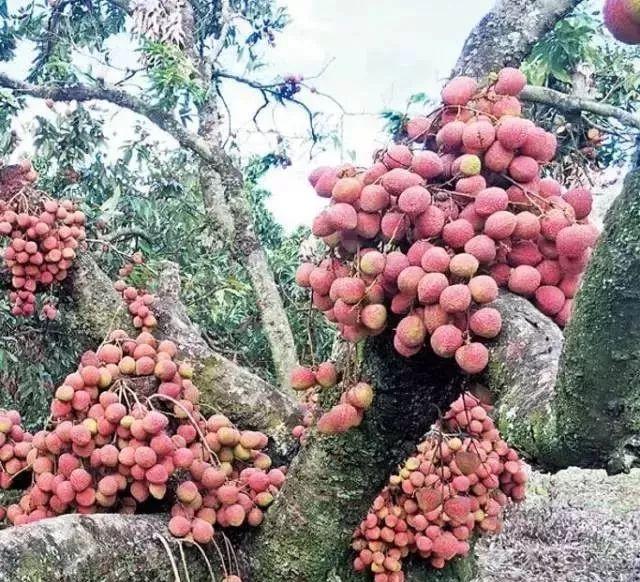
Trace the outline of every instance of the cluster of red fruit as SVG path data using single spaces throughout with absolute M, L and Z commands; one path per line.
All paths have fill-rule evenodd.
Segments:
M 115 288 L 121 295 L 128 307 L 129 312 L 133 319 L 133 324 L 135 328 L 147 332 L 151 332 L 157 325 L 157 320 L 151 309 L 156 297 L 145 290 L 136 288 L 128 284 L 123 280 L 118 280 L 114 285 Z
M 303 442 L 308 433 L 308 429 L 313 425 L 320 410 L 318 399 L 319 390 L 335 387 L 338 383 L 338 372 L 334 363 L 330 362 L 323 362 L 315 368 L 303 366 L 298 366 L 292 370 L 290 378 L 291 384 L 295 390 L 304 392 L 303 403 L 304 413 L 302 424 L 295 427 L 292 432 L 294 436 Z M 345 388 L 341 394 L 339 403 L 333 406 L 321 415 L 317 422 L 318 431 L 324 434 L 338 434 L 346 432 L 350 429 L 361 424 L 365 410 L 369 409 L 373 403 L 374 391 L 370 384 L 362 382 L 346 383 Z
M 434 568 L 443 568 L 448 561 L 470 552 L 469 540 L 474 532 L 498 533 L 502 527 L 502 512 L 509 499 L 517 501 L 524 499 L 527 476 L 516 452 L 503 441 L 488 414 L 491 407 L 483 404 L 471 394 L 465 393 L 454 402 L 441 423 L 437 424 L 423 442 L 418 445 L 416 454 L 406 460 L 398 473 L 391 476 L 388 485 L 374 501 L 367 515 L 354 533 L 353 548 L 358 554 L 353 563 L 356 571 L 372 570 L 375 582 L 401 582 L 405 580 L 401 561 L 412 553 L 427 559 Z
M 312 231 L 329 246 L 329 255 L 317 265 L 304 262 L 297 271 L 297 283 L 312 290 L 313 305 L 336 323 L 344 339 L 355 341 L 384 331 L 390 311 L 403 317 L 397 325 L 394 344 L 398 352 L 408 357 L 420 351 L 428 337 L 435 354 L 454 358 L 467 373 L 480 373 L 487 365 L 489 353 L 482 340 L 495 337 L 501 329 L 500 313 L 483 305 L 496 299 L 499 286 L 533 299 L 538 308 L 562 326 L 569 320 L 573 298 L 599 232 L 587 219 L 592 207 L 592 193 L 579 187 L 565 191 L 554 178 L 544 177 L 540 170 L 556 156 L 556 137 L 523 117 L 518 95 L 525 85 L 525 76 L 517 69 L 502 69 L 494 82 L 483 87 L 469 77 L 454 78 L 442 91 L 443 106 L 427 116 L 411 119 L 406 125 L 407 144 L 395 144 L 378 154 L 372 167 L 363 170 L 347 165 L 336 168 L 320 167 L 308 178 L 319 196 L 331 198 L 331 204 L 315 218 Z
M 95 352 L 86 352 L 77 371 L 67 376 L 63 384 L 57 388 L 51 407 L 54 428 L 30 435 L 21 430 L 19 414 L 12 412 L 0 415 L 0 430 L 6 446 L 0 471 L 0 484 L 8 487 L 17 473 L 28 468 L 33 472 L 33 483 L 18 503 L 7 508 L 7 517 L 15 526 L 68 512 L 91 513 L 109 510 L 132 514 L 138 505 L 150 499 L 174 499 L 169 527 L 172 534 L 201 543 L 212 541 L 215 523 L 222 527 L 238 527 L 246 523 L 255 526 L 262 521 L 264 511 L 286 479 L 284 469 L 271 468 L 271 458 L 263 451 L 269 439 L 263 433 L 237 430 L 228 418 L 220 414 L 205 418 L 200 411 L 198 390 L 191 380 L 192 370 L 187 364 L 175 362 L 176 345 L 168 340 L 159 342 L 146 331 L 133 340 L 119 329 Z
M 15 478 L 27 469 L 28 465 L 27 456 L 32 447 L 31 442 L 33 436 L 29 433 L 24 431 L 21 424 L 21 415 L 16 411 L 0 411 L 0 488 L 7 489 L 11 486 Z
M 131 275 L 136 265 L 141 265 L 145 262 L 142 253 L 138 251 L 131 256 L 131 260 L 121 267 L 117 275 L 122 278 L 115 282 L 114 287 L 121 295 L 128 308 L 129 312 L 132 317 L 134 328 L 151 333 L 157 326 L 157 320 L 151 308 L 155 300 L 155 296 L 144 289 L 140 289 L 128 284 L 124 279 Z
M 69 200 L 57 201 L 48 199 L 30 186 L 37 176 L 29 163 L 5 169 L 5 181 L 0 182 L 0 235 L 11 239 L 4 252 L 4 261 L 11 274 L 11 285 L 13 290 L 10 294 L 13 316 L 32 316 L 36 310 L 36 290 L 66 279 L 78 248 L 85 236 L 85 215 Z M 44 303 L 42 314 L 49 319 L 54 319 L 57 313 L 52 303 Z M 22 181 L 16 179 L 17 172 Z

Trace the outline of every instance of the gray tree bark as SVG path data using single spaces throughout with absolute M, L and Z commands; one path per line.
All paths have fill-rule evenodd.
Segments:
M 220 246 L 229 249 L 236 262 L 245 268 L 252 286 L 260 314 L 263 331 L 268 342 L 275 373 L 279 387 L 290 389 L 289 373 L 297 363 L 296 347 L 290 324 L 266 254 L 254 229 L 251 208 L 248 200 L 242 170 L 235 164 L 230 164 L 222 171 L 203 158 L 199 160 L 199 178 L 205 211 L 211 222 L 209 230 L 211 238 Z M 223 145 L 220 128 L 222 121 L 213 84 L 212 74 L 215 64 L 205 55 L 196 50 L 193 30 L 201 23 L 194 21 L 194 15 L 190 3 L 185 3 L 185 14 L 186 52 L 199 73 L 202 86 L 207 90 L 207 97 L 199 108 L 199 135 L 207 143 L 215 144 L 223 151 Z M 223 14 L 222 18 L 231 16 Z
M 498 0 L 492 10 L 481 20 L 468 37 L 458 60 L 454 68 L 453 75 L 463 74 L 480 78 L 505 66 L 519 67 L 521 63 L 530 52 L 534 44 L 577 6 L 583 0 Z

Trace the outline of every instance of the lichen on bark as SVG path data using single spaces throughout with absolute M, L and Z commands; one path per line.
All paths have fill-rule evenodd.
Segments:
M 584 466 L 608 464 L 611 471 L 624 470 L 637 463 L 640 455 L 640 293 L 638 286 L 640 279 L 640 171 L 635 171 L 627 176 L 623 190 L 606 215 L 604 229 L 588 268 L 574 307 L 574 317 L 567 329 L 555 399 L 555 433 L 563 445 L 562 454 L 548 459 L 556 466 L 573 464 Z
M 394 352 L 389 332 L 369 341 L 363 376 L 372 382 L 376 391 L 374 406 L 366 415 L 361 426 L 339 437 L 314 435 L 290 467 L 286 484 L 267 515 L 265 522 L 244 547 L 243 554 L 250 579 L 265 582 L 296 580 L 300 582 L 315 582 L 334 579 L 344 581 L 357 579 L 351 571 L 350 537 L 377 493 L 384 485 L 391 470 L 414 449 L 415 445 L 439 414 L 461 389 L 453 362 L 437 359 L 428 349 L 413 358 L 405 359 Z

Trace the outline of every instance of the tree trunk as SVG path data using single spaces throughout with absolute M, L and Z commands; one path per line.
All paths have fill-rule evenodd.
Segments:
M 459 374 L 452 362 L 437 358 L 427 350 L 408 360 L 398 355 L 392 347 L 390 331 L 368 342 L 364 377 L 371 379 L 376 391 L 373 407 L 366 413 L 363 425 L 343 435 L 328 437 L 314 434 L 291 465 L 285 486 L 267 515 L 267 519 L 242 551 L 250 571 L 248 579 L 269 582 L 292 580 L 299 582 L 317 582 L 323 580 L 356 580 L 351 569 L 349 543 L 352 532 L 365 514 L 374 496 L 384 486 L 390 471 L 412 451 L 420 438 L 450 401 L 460 392 Z
M 549 438 L 547 418 L 551 415 L 559 360 L 563 344 L 563 334 L 559 327 L 525 298 L 506 293 L 496 301 L 495 306 L 501 313 L 505 325 L 498 339 L 491 349 L 491 355 L 486 377 L 488 386 L 496 403 L 496 414 L 499 429 L 506 440 L 534 462 L 538 462 L 547 457 L 555 442 L 554 438 Z
M 498 0 L 495 6 L 479 23 L 473 30 L 467 39 L 461 54 L 454 68 L 453 75 L 463 74 L 480 78 L 505 66 L 519 67 L 522 61 L 530 52 L 535 43 L 576 7 L 583 0 Z
M 105 582 L 119 582 L 129 580 L 140 582 L 174 582 L 179 579 L 175 577 L 170 558 L 159 537 L 166 537 L 177 569 L 182 577 L 185 571 L 178 546 L 166 530 L 166 515 L 144 516 L 110 514 L 80 515 L 72 514 L 0 531 L 0 547 L 2 554 L 0 565 L 0 582 L 98 581 Z M 191 545 L 185 544 L 185 563 L 192 581 L 204 582 L 211 579 L 205 562 L 199 551 Z M 209 560 L 213 562 L 214 572 L 219 575 L 220 569 L 214 552 L 210 552 Z
M 608 466 L 611 471 L 625 470 L 638 463 L 640 455 L 640 299 L 638 284 L 640 277 L 640 171 L 635 171 L 627 176 L 623 190 L 607 213 L 603 233 L 590 263 L 574 308 L 574 317 L 566 331 L 566 339 L 556 391 L 553 422 L 556 438 L 562 445 L 555 455 L 550 455 L 547 461 L 554 465 Z
M 270 347 L 271 357 L 278 385 L 291 391 L 289 378 L 290 372 L 297 363 L 296 348 L 292 330 L 272 271 L 254 228 L 251 209 L 247 197 L 242 171 L 230 158 L 223 170 L 214 168 L 209 160 L 201 158 L 199 164 L 199 178 L 205 211 L 210 222 L 208 228 L 210 237 L 219 246 L 228 248 L 237 263 L 245 268 L 251 283 L 261 317 L 263 331 Z M 203 23 L 194 22 L 194 13 L 189 3 L 184 4 L 184 16 L 186 39 L 185 51 L 198 71 L 202 85 L 209 93 L 199 109 L 199 136 L 209 143 L 214 143 L 224 152 L 220 130 L 221 118 L 213 84 L 212 75 L 214 65 L 207 56 L 200 54 L 196 47 L 194 30 Z

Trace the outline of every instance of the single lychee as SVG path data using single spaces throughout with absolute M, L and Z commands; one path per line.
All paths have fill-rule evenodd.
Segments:
M 443 89 L 441 94 L 442 100 L 445 105 L 466 105 L 476 93 L 478 87 L 477 83 L 473 78 L 465 76 L 459 76 L 448 82 Z
M 479 260 L 474 256 L 467 253 L 460 253 L 452 257 L 449 266 L 450 273 L 455 276 L 467 279 L 470 279 L 477 271 L 479 267 Z
M 469 320 L 469 325 L 472 332 L 479 337 L 490 339 L 494 338 L 500 333 L 502 326 L 502 320 L 500 312 L 496 309 L 489 307 L 483 307 L 472 314 Z
M 511 291 L 515 293 L 527 296 L 534 294 L 536 289 L 540 286 L 541 278 L 540 274 L 534 267 L 527 265 L 522 265 L 513 269 L 509 278 L 508 286 Z
M 397 326 L 396 333 L 400 342 L 410 347 L 417 347 L 423 344 L 426 336 L 426 330 L 423 322 L 421 318 L 415 315 L 409 315 L 401 320 Z
M 496 212 L 507 210 L 509 199 L 506 191 L 501 188 L 492 187 L 484 190 L 478 193 L 474 203 L 475 211 L 479 216 L 487 217 Z
M 453 357 L 458 349 L 463 343 L 462 333 L 455 325 L 447 324 L 436 328 L 431 336 L 430 343 L 434 352 L 441 357 L 448 358 Z
M 439 299 L 439 303 L 444 310 L 449 313 L 453 313 L 466 311 L 470 305 L 471 301 L 471 293 L 467 285 L 460 284 L 456 284 L 447 287 L 442 292 Z
M 446 224 L 442 230 L 442 237 L 445 243 L 455 249 L 463 248 L 466 243 L 473 237 L 475 233 L 472 225 L 467 219 L 457 219 Z
M 518 69 L 510 67 L 504 67 L 498 74 L 498 79 L 494 87 L 495 92 L 500 95 L 505 95 L 518 96 L 526 84 L 526 76 Z
M 479 275 L 474 277 L 469 281 L 468 286 L 473 300 L 477 303 L 488 303 L 495 300 L 498 295 L 498 286 L 496 282 L 492 277 L 485 275 Z
M 556 315 L 563 307 L 566 299 L 564 293 L 558 287 L 549 285 L 543 285 L 538 288 L 535 293 L 536 306 L 545 314 L 549 316 Z

